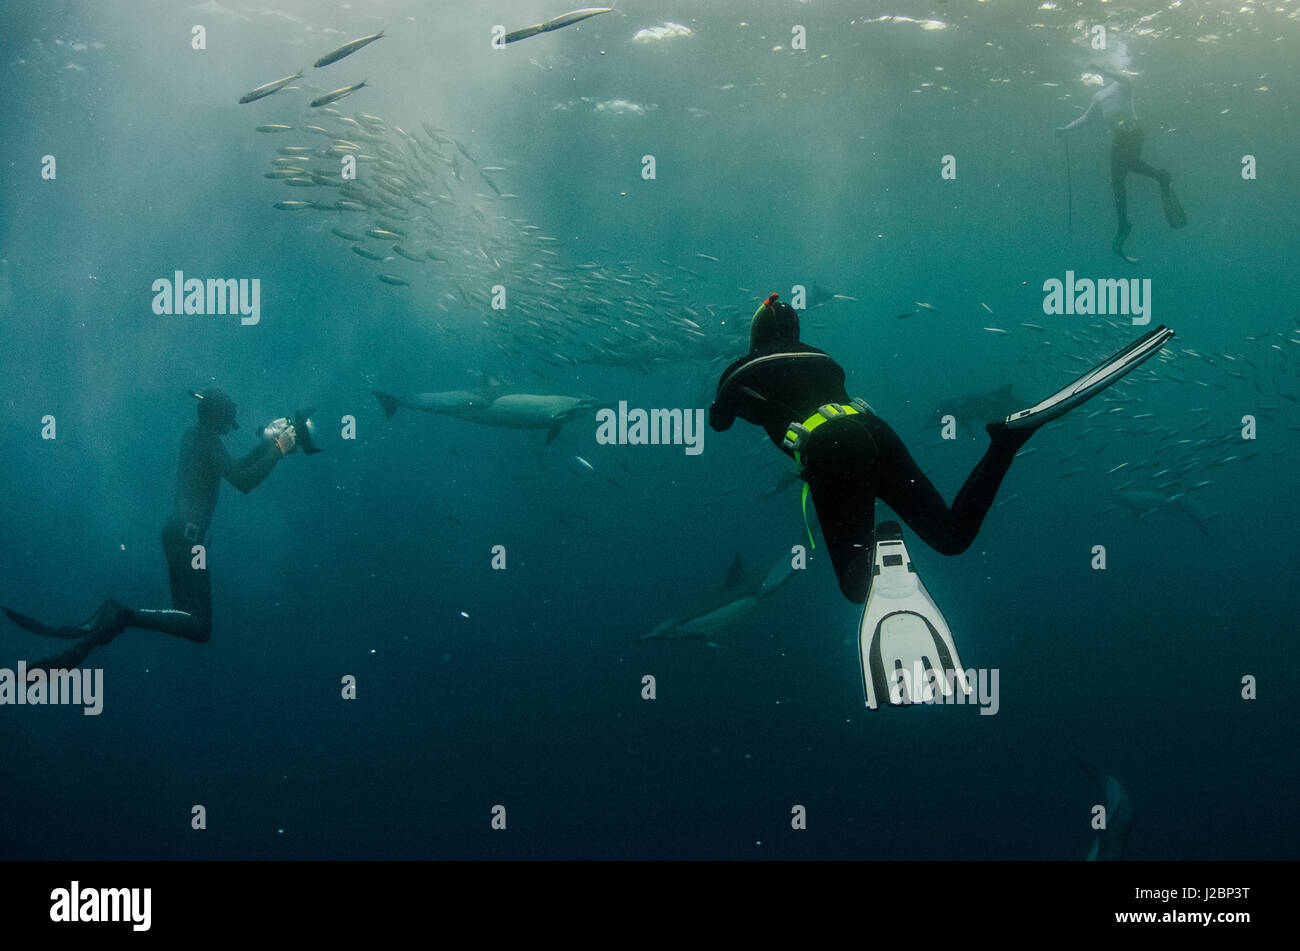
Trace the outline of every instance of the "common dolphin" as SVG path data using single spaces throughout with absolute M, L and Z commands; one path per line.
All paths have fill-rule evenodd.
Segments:
M 640 640 L 661 639 L 692 639 L 704 641 L 709 647 L 727 647 L 717 642 L 716 638 L 738 627 L 752 615 L 763 599 L 780 587 L 794 572 L 788 555 L 784 555 L 758 584 L 746 583 L 739 553 L 734 559 L 721 591 L 684 617 L 667 618 L 648 634 L 642 636 Z
M 605 404 L 586 397 L 561 396 L 502 392 L 495 388 L 417 394 L 407 399 L 402 399 L 380 391 L 372 391 L 382 405 L 386 418 L 391 418 L 400 407 L 449 416 L 485 425 L 516 429 L 546 429 L 548 433 L 546 440 L 548 444 L 556 438 L 565 423 Z
M 1132 805 L 1126 789 L 1115 777 L 1102 772 L 1083 760 L 1078 758 L 1079 765 L 1093 780 L 1096 794 L 1099 798 L 1097 805 L 1103 806 L 1105 811 L 1105 828 L 1099 831 L 1084 861 L 1110 861 L 1122 859 L 1133 824 Z

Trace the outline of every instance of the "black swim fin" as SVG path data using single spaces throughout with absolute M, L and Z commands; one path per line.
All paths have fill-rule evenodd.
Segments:
M 86 637 L 89 629 L 75 626 L 55 628 L 45 624 L 31 617 L 12 610 L 4 606 L 1 610 L 18 626 L 32 633 L 44 636 L 65 639 L 80 639 Z
M 1179 229 L 1187 226 L 1187 220 L 1185 212 L 1176 194 L 1169 185 L 1161 189 L 1161 196 L 1163 211 L 1169 226 L 1173 229 Z
M 108 642 L 124 630 L 128 619 L 126 609 L 115 600 L 107 599 L 86 622 L 76 626 L 53 627 L 6 607 L 0 608 L 15 624 L 32 633 L 42 636 L 68 640 L 93 640 L 96 644 Z

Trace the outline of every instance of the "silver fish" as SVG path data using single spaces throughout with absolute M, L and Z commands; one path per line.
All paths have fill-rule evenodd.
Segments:
M 543 33 L 569 26 L 587 18 L 612 11 L 613 8 L 594 8 L 584 8 L 567 13 L 541 24 L 534 25 L 507 33 L 504 39 L 504 43 L 511 43 Z
M 265 84 L 254 89 L 239 99 L 239 104 L 245 104 L 273 94 L 303 75 L 301 71 L 295 74 Z
M 335 90 L 315 99 L 311 101 L 310 106 L 317 107 L 331 103 L 345 97 L 367 85 L 366 80 L 362 82 Z
M 354 40 L 324 55 L 313 64 L 316 69 L 329 65 L 347 56 L 374 41 L 384 36 L 384 31 Z

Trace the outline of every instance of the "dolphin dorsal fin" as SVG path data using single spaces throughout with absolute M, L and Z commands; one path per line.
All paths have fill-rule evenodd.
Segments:
M 737 552 L 729 569 L 723 587 L 724 591 L 740 583 L 743 578 L 743 568 L 741 562 L 741 556 Z

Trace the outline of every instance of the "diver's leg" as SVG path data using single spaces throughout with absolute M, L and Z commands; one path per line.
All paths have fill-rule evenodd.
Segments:
M 1153 179 L 1160 183 L 1162 188 L 1167 187 L 1170 181 L 1170 176 L 1168 172 L 1164 170 L 1155 168 L 1144 161 L 1136 161 L 1130 170 L 1134 173 Z
M 32 668 L 63 669 L 79 666 L 93 649 L 108 643 L 128 627 L 155 630 L 198 642 L 207 642 L 211 631 L 211 599 L 210 580 L 206 570 L 191 568 L 189 546 L 181 533 L 164 528 L 163 541 L 169 567 L 174 610 L 130 609 L 111 599 L 104 602 L 90 619 L 78 626 L 52 627 L 7 608 L 2 609 L 20 627 L 39 635 L 78 641 L 75 645 L 62 653 L 28 666 Z
M 1171 175 L 1167 170 L 1156 168 L 1143 161 L 1139 161 L 1134 164 L 1132 172 L 1154 179 L 1160 187 L 1165 216 L 1171 226 L 1177 228 L 1186 224 L 1185 216 L 1177 199 L 1172 193 L 1171 184 Z
M 842 592 L 852 603 L 863 604 L 870 589 L 874 541 L 875 475 L 878 469 L 876 447 L 862 426 L 838 422 L 825 424 L 810 440 L 807 465 L 804 471 L 817 513 L 823 537 Z
M 163 545 L 168 564 L 173 605 L 173 609 L 129 609 L 109 601 L 120 611 L 119 630 L 126 627 L 158 631 L 197 642 L 206 642 L 211 636 L 211 598 L 210 579 L 206 569 L 196 569 L 191 566 L 190 544 L 184 537 L 182 532 L 169 525 L 163 532 Z
M 162 536 L 164 553 L 167 561 L 172 599 L 172 610 L 138 609 L 131 611 L 131 626 L 155 630 L 201 643 L 209 640 L 211 631 L 211 594 L 210 577 L 206 568 L 199 569 L 192 566 L 191 544 L 175 524 L 170 523 L 164 528 Z
M 129 627 L 159 631 L 200 643 L 209 641 L 211 627 L 210 616 L 201 616 L 174 609 L 129 609 Z
M 1117 232 L 1113 244 L 1113 249 L 1117 255 L 1123 256 L 1123 244 L 1132 227 L 1127 215 L 1127 198 L 1126 179 L 1130 166 L 1129 158 L 1118 133 L 1112 145 L 1111 162 L 1111 177 L 1113 197 L 1117 220 Z
M 958 493 L 950 509 L 917 465 L 897 435 L 882 419 L 873 416 L 864 420 L 880 449 L 880 472 L 877 479 L 878 497 L 888 505 L 931 547 L 942 554 L 955 555 L 965 551 L 974 539 L 1017 452 L 1029 435 L 1026 431 L 990 427 L 991 444 Z
M 1142 160 L 1141 155 L 1145 140 L 1145 134 L 1141 127 L 1135 124 L 1130 131 L 1123 133 L 1122 143 L 1123 161 L 1126 171 L 1156 180 L 1164 190 L 1169 187 L 1170 177 L 1166 171 L 1154 167 Z

